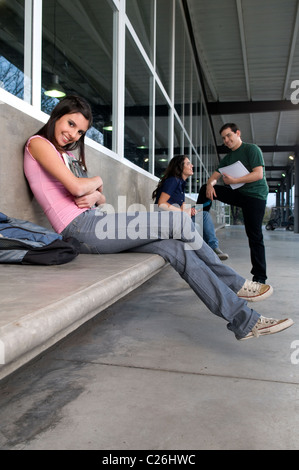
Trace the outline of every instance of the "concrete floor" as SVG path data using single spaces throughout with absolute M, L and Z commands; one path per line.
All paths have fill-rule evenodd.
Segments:
M 214 449 L 251 450 L 299 450 L 299 317 L 298 313 L 299 235 L 280 230 L 265 233 L 269 281 L 276 290 L 270 299 L 253 305 L 263 315 L 279 318 L 290 317 L 296 322 L 293 327 L 279 334 L 240 342 L 226 328 L 225 322 L 209 313 L 181 278 L 169 267 L 64 340 L 47 353 L 0 383 L 0 449 L 5 450 L 91 449 L 104 450 L 210 450 Z M 243 227 L 231 227 L 218 232 L 221 248 L 230 254 L 229 264 L 245 277 L 250 278 L 249 250 Z

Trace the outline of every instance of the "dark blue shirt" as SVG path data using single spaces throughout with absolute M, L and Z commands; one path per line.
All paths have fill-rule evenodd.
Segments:
M 185 201 L 185 190 L 186 182 L 184 179 L 175 177 L 168 177 L 164 182 L 161 187 L 158 191 L 155 203 L 157 205 L 162 192 L 167 193 L 170 197 L 167 202 L 168 204 L 181 206 Z

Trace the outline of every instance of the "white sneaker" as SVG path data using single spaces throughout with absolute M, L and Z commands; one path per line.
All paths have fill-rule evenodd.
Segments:
M 257 282 L 246 280 L 243 286 L 237 294 L 238 296 L 239 297 L 243 299 L 251 302 L 263 300 L 271 296 L 273 292 L 273 290 L 272 286 L 266 284 L 262 284 Z
M 293 320 L 291 319 L 276 320 L 271 318 L 268 318 L 261 316 L 254 327 L 253 327 L 252 331 L 240 340 L 245 340 L 250 338 L 257 337 L 256 338 L 263 335 L 267 335 L 276 333 L 284 330 L 288 328 L 294 324 Z

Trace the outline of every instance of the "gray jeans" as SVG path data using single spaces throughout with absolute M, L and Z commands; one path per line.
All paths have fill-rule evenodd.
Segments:
M 246 280 L 239 275 L 231 268 L 222 263 L 214 252 L 203 240 L 197 231 L 190 217 L 182 212 L 147 212 L 112 214 L 106 214 L 92 210 L 88 210 L 72 221 L 61 234 L 66 238 L 72 236 L 81 242 L 81 253 L 111 254 L 127 251 L 158 254 L 171 264 L 180 275 L 184 279 L 212 313 L 226 320 L 228 329 L 234 332 L 235 336 L 239 339 L 247 335 L 256 323 L 260 315 L 248 307 L 246 302 L 236 295 Z

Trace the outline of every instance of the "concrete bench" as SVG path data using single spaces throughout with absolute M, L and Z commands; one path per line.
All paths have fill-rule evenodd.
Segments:
M 80 255 L 69 264 L 50 267 L 6 265 L 0 265 L 0 380 L 14 371 L 56 343 L 81 325 L 136 288 L 160 271 L 167 264 L 159 255 L 124 253 L 115 255 Z M 30 191 L 23 172 L 23 149 L 26 139 L 41 127 L 42 122 L 29 116 L 31 109 L 28 104 L 28 115 L 24 115 L 18 108 L 1 103 L 0 124 L 3 136 L 1 144 L 0 161 L 1 166 L 0 179 L 1 200 L 0 211 L 11 217 L 27 220 L 49 228 L 49 224 Z M 108 157 L 91 146 L 87 148 L 87 161 L 90 174 L 98 174 L 105 175 L 104 181 L 108 182 L 105 188 L 105 194 L 110 204 L 117 209 L 118 203 L 118 191 L 127 196 L 127 207 L 137 202 L 147 208 L 151 200 L 151 194 L 158 181 L 153 178 Z
M 115 302 L 139 286 L 161 270 L 165 265 L 165 261 L 158 255 L 135 253 L 124 253 L 115 255 L 80 255 L 73 261 L 65 265 L 45 267 L 35 266 L 1 265 L 0 280 L 1 311 L 0 316 L 0 379 L 2 379 L 37 356 Z
M 163 258 L 158 255 L 138 253 L 122 253 L 113 255 L 80 255 L 70 263 L 56 266 L 14 265 L 2 264 L 0 270 L 0 380 L 7 376 L 52 346 L 92 318 L 151 278 L 167 265 Z
M 115 255 L 80 255 L 69 264 L 50 267 L 6 265 L 0 265 L 0 380 L 32 359 L 93 317 L 143 283 L 165 266 L 165 261 L 158 255 L 126 253 Z M 27 220 L 49 228 L 49 224 L 33 196 L 25 179 L 23 169 L 23 149 L 26 139 L 37 131 L 46 120 L 47 116 L 41 116 L 42 121 L 30 116 L 32 111 L 29 105 L 22 103 L 22 109 L 26 108 L 26 115 L 19 108 L 19 103 L 17 99 L 14 107 L 1 102 L 0 124 L 3 138 L 1 143 L 0 162 L 0 211 L 11 217 Z M 86 148 L 87 165 L 91 175 L 101 174 L 104 178 L 105 195 L 110 204 L 117 209 L 118 205 L 118 193 L 126 196 L 127 207 L 137 202 L 147 207 L 151 201 L 151 194 L 156 184 L 154 178 L 140 172 L 121 162 L 109 157 L 91 145 Z

